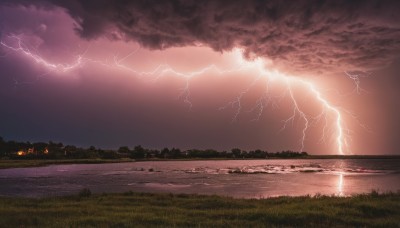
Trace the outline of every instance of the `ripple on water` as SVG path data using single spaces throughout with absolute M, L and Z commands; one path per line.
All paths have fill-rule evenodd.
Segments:
M 312 164 L 296 165 L 263 165 L 249 166 L 231 167 L 222 169 L 215 169 L 207 167 L 197 167 L 189 169 L 179 170 L 173 170 L 179 172 L 183 172 L 191 174 L 202 174 L 200 173 L 209 174 L 278 174 L 301 173 L 310 173 L 333 174 L 345 174 L 349 175 L 366 174 L 372 174 L 391 173 L 391 170 L 378 170 L 359 168 L 346 169 L 338 168 L 329 168 L 323 167 L 319 164 Z

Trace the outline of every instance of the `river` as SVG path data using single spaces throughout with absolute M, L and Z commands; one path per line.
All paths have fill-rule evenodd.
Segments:
M 95 193 L 102 193 L 134 191 L 141 192 L 156 192 L 206 194 L 214 194 L 242 198 L 259 198 L 286 195 L 292 196 L 320 194 L 346 196 L 354 194 L 365 193 L 375 190 L 382 192 L 390 191 L 395 192 L 400 191 L 400 159 L 319 159 L 299 160 L 284 159 L 286 160 L 218 160 L 196 161 L 154 161 L 121 163 L 52 165 L 44 167 L 0 169 L 0 195 L 7 196 L 42 197 L 77 194 L 82 188 L 88 188 Z

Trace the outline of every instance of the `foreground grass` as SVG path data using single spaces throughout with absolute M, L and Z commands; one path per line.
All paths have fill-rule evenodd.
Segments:
M 252 227 L 390 227 L 400 227 L 400 193 L 394 193 L 379 195 L 375 193 L 344 198 L 327 196 L 311 197 L 284 197 L 265 199 L 234 199 L 225 197 L 213 196 L 183 195 L 140 193 L 129 193 L 120 194 L 109 194 L 86 196 L 75 196 L 37 199 L 27 198 L 12 198 L 0 197 L 0 227 L 139 227 Z
M 0 169 L 13 168 L 14 168 L 37 167 L 50 165 L 65 164 L 95 164 L 108 163 L 112 163 L 131 162 L 135 160 L 127 158 L 123 158 L 121 159 L 37 159 L 31 160 L 27 159 L 15 160 L 0 160 Z

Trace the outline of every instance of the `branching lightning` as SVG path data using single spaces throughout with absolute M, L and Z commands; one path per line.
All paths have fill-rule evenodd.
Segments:
M 23 43 L 21 38 L 20 37 L 15 35 L 12 35 L 8 37 L 16 41 L 16 47 L 10 45 L 5 43 L 4 41 L 0 41 L 0 44 L 4 47 L 10 50 L 20 53 L 33 60 L 38 64 L 39 64 L 45 67 L 49 70 L 54 71 L 66 72 L 74 69 L 80 66 L 84 63 L 83 58 L 80 54 L 72 64 L 57 64 L 51 63 L 42 58 L 40 55 L 36 54 L 28 48 L 28 46 Z
M 354 82 L 355 86 L 355 87 L 354 91 L 358 93 L 359 95 L 362 92 L 368 92 L 360 86 L 361 82 L 361 77 L 366 77 L 367 74 L 363 72 L 349 72 L 345 71 L 344 73 Z
M 237 107 L 233 120 L 236 120 L 242 109 L 241 102 L 244 95 L 250 91 L 251 87 L 255 85 L 260 80 L 264 78 L 274 81 L 275 80 L 280 80 L 284 82 L 286 86 L 286 93 L 279 97 L 281 99 L 287 94 L 292 103 L 292 114 L 287 119 L 283 120 L 283 124 L 281 131 L 285 130 L 288 124 L 294 122 L 297 117 L 303 122 L 303 126 L 301 130 L 300 147 L 300 151 L 303 151 L 305 146 L 305 142 L 307 138 L 307 132 L 312 123 L 318 122 L 324 116 L 325 122 L 321 139 L 325 139 L 326 135 L 325 134 L 326 130 L 329 126 L 328 119 L 328 115 L 333 115 L 334 120 L 332 124 L 335 130 L 335 140 L 337 148 L 337 152 L 342 155 L 344 154 L 348 147 L 348 143 L 347 141 L 348 135 L 345 135 L 344 130 L 344 125 L 342 115 L 338 108 L 332 105 L 326 100 L 315 86 L 315 85 L 308 81 L 297 77 L 291 76 L 275 71 L 268 71 L 264 66 L 262 59 L 258 59 L 252 62 L 241 59 L 243 61 L 251 68 L 256 70 L 258 75 L 248 88 L 240 93 L 235 100 L 220 108 L 224 109 L 229 106 Z M 314 116 L 307 115 L 298 102 L 294 94 L 292 86 L 295 85 L 301 85 L 307 89 L 322 106 L 322 110 L 318 115 Z M 256 105 L 259 109 L 258 118 L 260 117 L 264 109 L 272 101 L 268 92 L 269 85 L 260 99 L 258 99 Z
M 304 151 L 308 131 L 311 126 L 322 119 L 324 120 L 324 125 L 322 131 L 322 141 L 326 138 L 326 133 L 330 128 L 334 136 L 335 140 L 335 149 L 340 155 L 348 153 L 348 134 L 345 134 L 344 120 L 342 114 L 339 109 L 333 105 L 326 99 L 312 82 L 298 77 L 290 76 L 274 70 L 270 70 L 266 69 L 264 60 L 260 58 L 253 61 L 249 61 L 243 58 L 241 51 L 237 49 L 234 52 L 237 62 L 236 66 L 229 69 L 221 69 L 215 65 L 211 64 L 199 70 L 190 72 L 181 72 L 166 64 L 162 64 L 149 71 L 140 71 L 123 64 L 124 60 L 133 55 L 136 51 L 132 52 L 128 55 L 121 58 L 114 56 L 112 63 L 91 59 L 84 57 L 85 53 L 77 56 L 74 62 L 70 64 L 51 63 L 29 48 L 24 43 L 19 36 L 13 35 L 8 38 L 13 40 L 12 44 L 2 41 L 0 43 L 3 49 L 18 53 L 23 56 L 51 71 L 55 71 L 63 73 L 82 67 L 86 62 L 94 63 L 128 72 L 138 77 L 155 81 L 167 74 L 175 75 L 185 80 L 185 85 L 181 90 L 180 96 L 190 109 L 193 105 L 190 99 L 191 93 L 190 94 L 191 80 L 194 77 L 199 77 L 207 73 L 225 74 L 243 72 L 251 72 L 255 74 L 255 78 L 250 85 L 237 96 L 234 100 L 223 106 L 219 109 L 235 108 L 236 110 L 231 121 L 236 121 L 243 109 L 242 103 L 243 99 L 250 90 L 262 80 L 265 80 L 266 86 L 264 93 L 257 99 L 256 103 L 250 112 L 257 111 L 257 116 L 255 120 L 259 120 L 267 106 L 277 109 L 279 101 L 286 97 L 291 101 L 292 109 L 290 116 L 283 121 L 283 125 L 281 130 L 285 130 L 289 124 L 293 124 L 297 119 L 301 124 L 300 151 Z M 316 115 L 308 114 L 303 108 L 295 94 L 293 86 L 299 86 L 306 90 L 322 107 L 321 111 Z M 279 96 L 273 96 L 269 89 L 272 81 L 279 81 L 286 86 L 285 92 Z M 350 78 L 354 80 L 357 86 L 357 91 L 359 91 L 359 79 L 357 75 L 347 74 Z

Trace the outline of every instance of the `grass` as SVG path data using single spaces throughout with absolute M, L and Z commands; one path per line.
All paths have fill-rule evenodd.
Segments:
M 112 163 L 131 162 L 135 160 L 127 158 L 123 158 L 121 159 L 47 159 L 36 159 L 32 160 L 28 159 L 14 160 L 0 160 L 0 169 L 13 168 L 14 168 L 37 167 L 50 165 L 65 164 L 93 164 L 108 163 Z
M 225 197 L 215 196 L 159 194 L 145 193 L 132 193 L 91 195 L 89 190 L 84 190 L 81 194 L 74 196 L 36 199 L 32 198 L 16 198 L 0 197 L 0 227 L 400 227 L 400 193 L 393 193 L 379 194 L 375 192 L 369 194 L 346 197 L 323 196 L 285 197 L 262 199 L 236 199 Z

